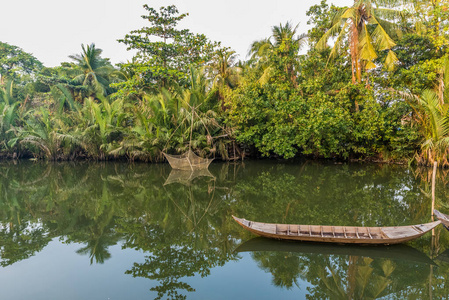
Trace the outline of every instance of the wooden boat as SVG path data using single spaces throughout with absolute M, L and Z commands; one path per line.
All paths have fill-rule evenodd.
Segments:
M 449 230 L 449 215 L 445 214 L 442 213 L 435 209 L 434 210 L 434 214 L 442 223 L 445 227 L 445 228 Z
M 321 242 L 356 244 L 398 244 L 418 238 L 434 228 L 442 222 L 439 220 L 434 222 L 423 224 L 405 226 L 385 227 L 364 227 L 342 226 L 303 225 L 281 224 L 255 222 L 239 218 L 233 216 L 234 220 L 244 228 L 258 235 L 269 238 L 304 241 Z

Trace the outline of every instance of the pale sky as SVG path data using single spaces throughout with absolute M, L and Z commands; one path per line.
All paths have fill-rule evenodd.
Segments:
M 125 45 L 116 41 L 131 31 L 150 24 L 140 17 L 147 14 L 142 4 L 147 4 L 157 10 L 162 6 L 176 5 L 181 13 L 190 13 L 179 25 L 178 29 L 189 29 L 194 33 L 204 33 L 211 41 L 221 41 L 223 46 L 230 47 L 240 55 L 240 59 L 245 59 L 250 45 L 253 41 L 270 36 L 272 26 L 289 21 L 295 24 L 300 23 L 297 33 L 306 33 L 308 29 L 306 12 L 311 5 L 319 4 L 321 0 L 279 0 L 275 1 L 259 0 L 227 0 L 218 2 L 213 0 L 81 0 L 74 1 L 55 0 L 3 0 L 1 5 L 0 30 L 0 41 L 15 45 L 32 54 L 48 67 L 54 67 L 65 61 L 70 61 L 69 55 L 81 53 L 81 44 L 95 43 L 97 48 L 103 49 L 102 57 L 110 58 L 112 63 L 126 62 L 132 58 L 133 53 L 126 50 Z M 327 0 L 338 6 L 350 6 L 354 0 Z

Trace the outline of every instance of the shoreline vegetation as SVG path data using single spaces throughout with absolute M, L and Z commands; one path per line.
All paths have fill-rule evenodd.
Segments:
M 45 67 L 37 58 L 16 46 L 0 42 L 0 159 L 89 160 L 118 160 L 160 162 L 164 160 L 162 153 L 179 154 L 191 149 L 200 156 L 231 161 L 249 158 L 310 159 L 412 163 L 425 166 L 437 161 L 440 167 L 449 167 L 449 7 L 446 1 L 356 1 L 349 7 L 331 6 L 324 0 L 320 4 L 311 6 L 307 13 L 311 29 L 305 32 L 301 24 L 281 23 L 272 27 L 272 35 L 261 40 L 249 41 L 250 49 L 247 60 L 239 60 L 233 50 L 200 34 L 178 27 L 178 22 L 187 17 L 173 5 L 155 9 L 144 4 L 146 27 L 134 30 L 118 41 L 137 53 L 132 60 L 113 66 L 95 44 L 81 45 L 81 53 L 68 56 L 70 61 L 53 68 Z

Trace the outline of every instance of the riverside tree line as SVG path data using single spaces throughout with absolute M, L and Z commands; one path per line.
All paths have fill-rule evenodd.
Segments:
M 359 0 L 349 7 L 329 6 L 325 0 L 307 10 L 311 30 L 302 33 L 302 25 L 286 22 L 273 26 L 271 36 L 249 43 L 250 49 L 247 60 L 238 60 L 235 51 L 209 39 L 204 35 L 178 28 L 178 22 L 187 17 L 174 6 L 162 7 L 158 10 L 144 5 L 148 26 L 131 32 L 118 41 L 137 53 L 132 60 L 114 66 L 95 44 L 82 45 L 80 54 L 70 55 L 70 61 L 53 68 L 46 67 L 35 57 L 16 46 L 0 42 L 0 157 L 25 158 L 33 157 L 54 160 L 92 159 L 97 160 L 124 159 L 156 162 L 162 160 L 162 151 L 174 154 L 184 152 L 190 147 L 199 155 L 230 160 L 252 157 L 351 159 L 391 161 L 413 161 L 424 166 L 438 161 L 441 166 L 448 166 L 449 142 L 449 6 L 447 1 L 435 0 L 427 1 Z

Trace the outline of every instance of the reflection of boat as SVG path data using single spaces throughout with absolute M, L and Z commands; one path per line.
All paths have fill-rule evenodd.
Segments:
M 442 213 L 435 209 L 434 210 L 434 214 L 442 223 L 445 227 L 445 228 L 449 230 L 449 215 L 445 214 Z
M 185 153 L 181 155 L 171 155 L 163 152 L 163 154 L 166 158 L 173 169 L 189 170 L 202 169 L 207 169 L 209 165 L 213 159 L 209 159 L 200 157 L 190 150 Z
M 310 254 L 341 255 L 388 259 L 397 260 L 403 260 L 433 265 L 435 264 L 429 257 L 420 251 L 412 247 L 403 244 L 397 245 L 393 245 L 384 247 L 348 245 L 341 245 L 317 243 L 298 243 L 264 238 L 262 237 L 257 237 L 243 243 L 236 248 L 235 252 L 248 252 L 263 251 L 286 252 Z
M 437 221 L 429 223 L 416 225 L 388 227 L 363 227 L 341 226 L 305 225 L 279 224 L 255 222 L 238 218 L 233 216 L 234 219 L 244 228 L 258 235 L 270 238 L 307 241 L 320 242 L 345 243 L 356 244 L 395 244 L 405 242 L 419 237 L 432 229 L 441 223 L 441 221 Z
M 165 185 L 171 184 L 174 183 L 180 183 L 185 185 L 189 185 L 193 180 L 199 177 L 206 177 L 215 178 L 215 177 L 207 168 L 205 169 L 186 170 L 172 169 L 169 175 L 164 184 Z

